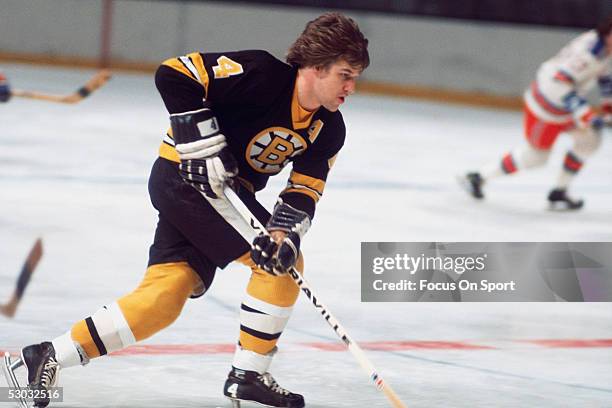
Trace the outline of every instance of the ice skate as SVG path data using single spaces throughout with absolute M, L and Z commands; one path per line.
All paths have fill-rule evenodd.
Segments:
M 550 205 L 550 209 L 558 211 L 571 210 L 577 210 L 582 208 L 585 202 L 581 199 L 573 199 L 567 195 L 567 191 L 564 189 L 553 189 L 548 196 L 548 200 Z
M 463 176 L 459 176 L 459 181 L 462 187 L 473 197 L 477 199 L 483 199 L 484 195 L 482 191 L 482 185 L 484 184 L 484 180 L 481 175 L 477 172 L 470 172 Z
M 233 408 L 240 408 L 240 401 L 246 401 L 255 402 L 268 407 L 301 408 L 305 406 L 303 397 L 299 394 L 292 393 L 278 385 L 270 373 L 260 374 L 254 371 L 248 371 L 242 370 L 232 367 L 224 386 L 224 395 L 228 397 L 232 402 Z
M 44 343 L 28 346 L 22 349 L 20 358 L 14 361 L 11 360 L 10 356 L 7 352 L 4 357 L 3 370 L 7 380 L 11 387 L 19 388 L 20 386 L 15 375 L 15 370 L 23 365 L 27 369 L 28 387 L 33 390 L 48 390 L 56 384 L 58 376 L 59 366 L 56 360 L 54 347 L 49 341 Z M 34 407 L 48 407 L 50 400 L 49 398 L 40 398 L 34 400 Z M 23 398 L 19 402 L 20 408 L 28 408 L 28 403 Z

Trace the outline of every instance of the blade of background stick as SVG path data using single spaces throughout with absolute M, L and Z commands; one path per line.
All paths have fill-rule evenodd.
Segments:
M 13 317 L 19 302 L 21 299 L 30 280 L 31 276 L 40 260 L 43 253 L 42 240 L 38 238 L 29 253 L 18 277 L 16 288 L 10 300 L 7 304 L 0 306 L 0 313 L 8 317 Z
M 84 86 L 88 91 L 92 92 L 98 89 L 108 81 L 112 76 L 110 70 L 101 70 L 92 77 Z

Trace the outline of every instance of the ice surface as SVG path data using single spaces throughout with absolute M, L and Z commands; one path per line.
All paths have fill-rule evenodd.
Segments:
M 454 176 L 496 158 L 521 142 L 522 114 L 378 97 L 354 96 L 343 109 L 348 131 L 347 141 L 332 172 L 312 229 L 304 243 L 308 278 L 317 293 L 353 337 L 367 346 L 387 341 L 441 341 L 484 345 L 491 348 L 409 348 L 366 352 L 378 370 L 409 407 L 612 407 L 612 347 L 543 347 L 524 341 L 538 339 L 612 339 L 612 303 L 404 303 L 360 303 L 360 241 L 611 241 L 612 235 L 612 144 L 607 140 L 576 181 L 574 192 L 586 199 L 586 208 L 577 214 L 545 211 L 545 197 L 555 178 L 570 140 L 560 140 L 546 169 L 495 181 L 486 187 L 487 201 L 475 202 L 459 189 Z M 0 108 L 0 297 L 8 299 L 25 255 L 38 235 L 44 238 L 45 253 L 14 320 L 0 318 L 0 349 L 13 351 L 26 344 L 54 338 L 69 329 L 73 323 L 134 288 L 143 275 L 157 217 L 149 202 L 146 185 L 149 169 L 169 120 L 150 75 L 118 74 L 106 86 L 80 104 L 72 106 L 16 99 Z M 231 361 L 231 353 L 211 353 L 114 356 L 93 361 L 89 366 L 62 371 L 65 407 L 229 407 L 220 391 Z M 304 393 L 309 407 L 389 407 L 347 351 L 322 351 L 311 344 L 336 345 L 338 339 L 306 301 L 298 303 L 272 370 L 282 386 Z M 236 265 L 218 273 L 214 286 L 204 298 L 188 303 L 176 324 L 143 343 L 147 345 L 234 344 L 238 329 L 238 308 L 249 273 Z M 14 87 L 67 94 L 85 82 L 92 72 L 9 65 L 2 67 Z M 260 199 L 270 207 L 286 180 L 286 174 L 275 178 Z

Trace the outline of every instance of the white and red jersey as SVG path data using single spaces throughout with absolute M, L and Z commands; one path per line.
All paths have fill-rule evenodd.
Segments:
M 597 35 L 596 31 L 592 30 L 577 37 L 562 49 L 557 55 L 543 63 L 538 70 L 536 78 L 524 94 L 524 99 L 528 108 L 535 116 L 544 121 L 555 123 L 567 123 L 573 120 L 572 113 L 586 104 L 585 95 L 599 82 L 602 99 L 612 99 L 612 54 L 607 51 L 604 41 Z

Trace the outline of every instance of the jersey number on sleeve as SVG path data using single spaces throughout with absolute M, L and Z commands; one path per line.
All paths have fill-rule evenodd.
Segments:
M 222 56 L 217 59 L 218 66 L 213 66 L 214 76 L 217 79 L 223 78 L 227 78 L 234 75 L 238 75 L 243 73 L 243 69 L 242 65 L 225 56 Z

